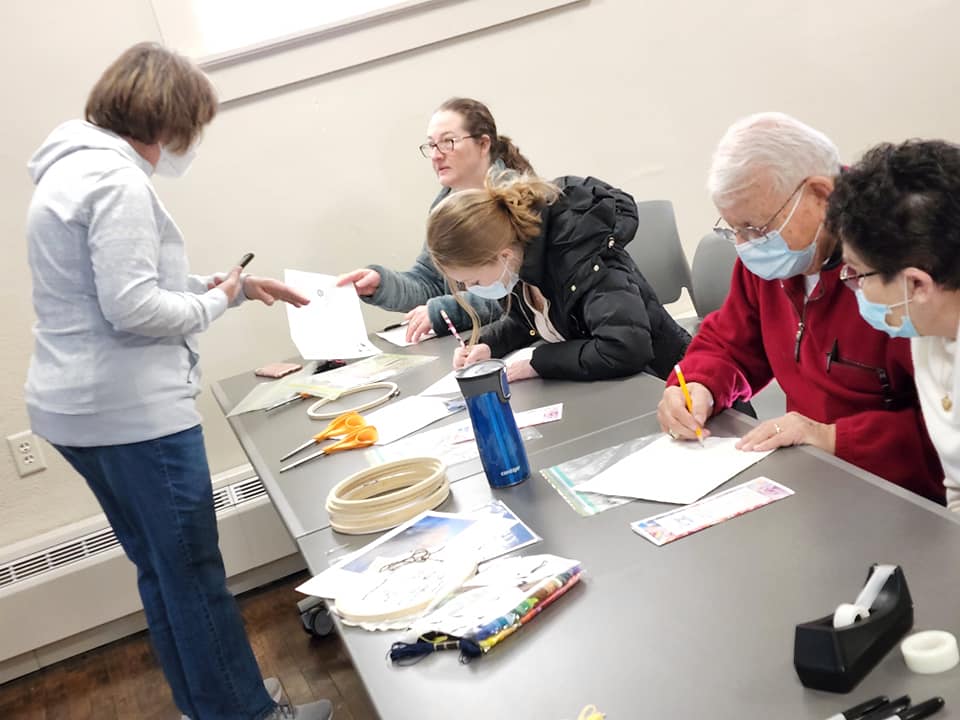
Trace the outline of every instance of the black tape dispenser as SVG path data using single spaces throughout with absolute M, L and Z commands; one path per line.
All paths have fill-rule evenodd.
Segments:
M 831 692 L 846 693 L 853 689 L 863 678 L 899 641 L 913 627 L 913 602 L 902 570 L 899 566 L 875 564 L 871 567 L 865 584 L 854 603 L 840 605 L 832 615 L 797 625 L 795 633 L 794 665 L 802 684 L 807 687 Z

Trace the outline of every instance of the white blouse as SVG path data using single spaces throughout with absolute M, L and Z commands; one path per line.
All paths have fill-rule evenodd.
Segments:
M 533 318 L 536 329 L 540 336 L 545 342 L 552 343 L 564 342 L 566 339 L 558 332 L 549 319 L 549 312 L 550 304 L 548 299 L 536 288 L 524 282 L 523 289 L 525 302 L 533 313 Z M 537 310 L 538 306 L 543 310 Z
M 931 336 L 911 339 L 911 350 L 915 373 L 915 381 L 925 422 L 930 438 L 938 453 L 945 475 L 944 481 L 948 509 L 960 512 L 960 375 L 956 361 L 957 340 Z

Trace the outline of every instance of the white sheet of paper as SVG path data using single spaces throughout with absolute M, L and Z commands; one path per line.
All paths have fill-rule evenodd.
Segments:
M 424 390 L 419 395 L 424 396 L 455 395 L 460 395 L 459 385 L 453 371 L 447 374 Z
M 451 410 L 445 399 L 434 397 L 410 396 L 367 414 L 365 418 L 368 424 L 376 428 L 379 436 L 378 445 L 386 445 L 463 409 L 462 403 L 456 410 Z
M 510 353 L 503 358 L 504 363 L 508 366 L 516 362 L 526 360 L 530 360 L 536 345 L 531 345 Z
M 452 395 L 459 395 L 460 391 L 459 386 L 455 377 L 455 371 L 452 371 L 421 392 L 420 395 L 425 396 Z M 536 346 L 528 346 L 513 352 L 504 357 L 503 361 L 508 365 L 518 361 L 530 359 Z
M 698 442 L 678 442 L 665 435 L 608 468 L 591 479 L 577 486 L 579 491 L 679 504 L 688 504 L 696 501 L 712 490 L 768 455 L 771 451 L 764 452 L 742 451 L 735 448 L 738 438 L 707 437 L 702 448 Z
M 407 342 L 406 337 L 407 328 L 405 324 L 390 330 L 381 331 L 376 333 L 377 336 L 399 347 L 406 347 L 417 344 L 426 340 L 436 337 L 435 333 L 432 330 L 428 333 L 422 336 L 417 343 Z
M 310 304 L 300 308 L 287 304 L 287 314 L 291 338 L 304 359 L 346 359 L 367 357 L 381 353 L 368 339 L 356 290 L 352 285 L 336 286 L 336 276 L 286 269 L 284 273 L 284 281 L 311 299 Z

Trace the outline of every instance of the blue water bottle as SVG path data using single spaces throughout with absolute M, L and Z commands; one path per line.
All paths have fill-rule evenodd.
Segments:
M 458 371 L 456 376 L 470 416 L 483 467 L 489 483 L 494 488 L 508 487 L 524 481 L 530 474 L 527 456 L 510 404 L 510 395 L 504 363 L 500 360 L 492 359 L 472 364 Z

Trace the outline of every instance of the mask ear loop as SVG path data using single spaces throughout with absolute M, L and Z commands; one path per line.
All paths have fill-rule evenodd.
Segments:
M 911 317 L 909 307 L 913 298 L 908 296 L 908 285 L 907 276 L 903 273 L 904 299 L 903 303 L 905 317 L 915 326 Z M 901 320 L 901 325 L 904 323 Z
M 782 234 L 782 232 L 787 226 L 791 220 L 797 209 L 805 191 L 805 183 L 800 189 L 799 193 L 790 212 L 784 222 L 777 231 Z
M 900 302 L 887 305 L 887 315 L 891 314 L 892 310 L 899 307 L 904 307 L 904 316 L 901 320 L 900 325 L 890 327 L 902 327 L 904 323 L 904 318 L 912 323 L 913 323 L 909 310 L 909 305 L 913 299 L 907 296 L 908 289 L 907 284 L 907 276 L 903 274 L 904 300 Z

